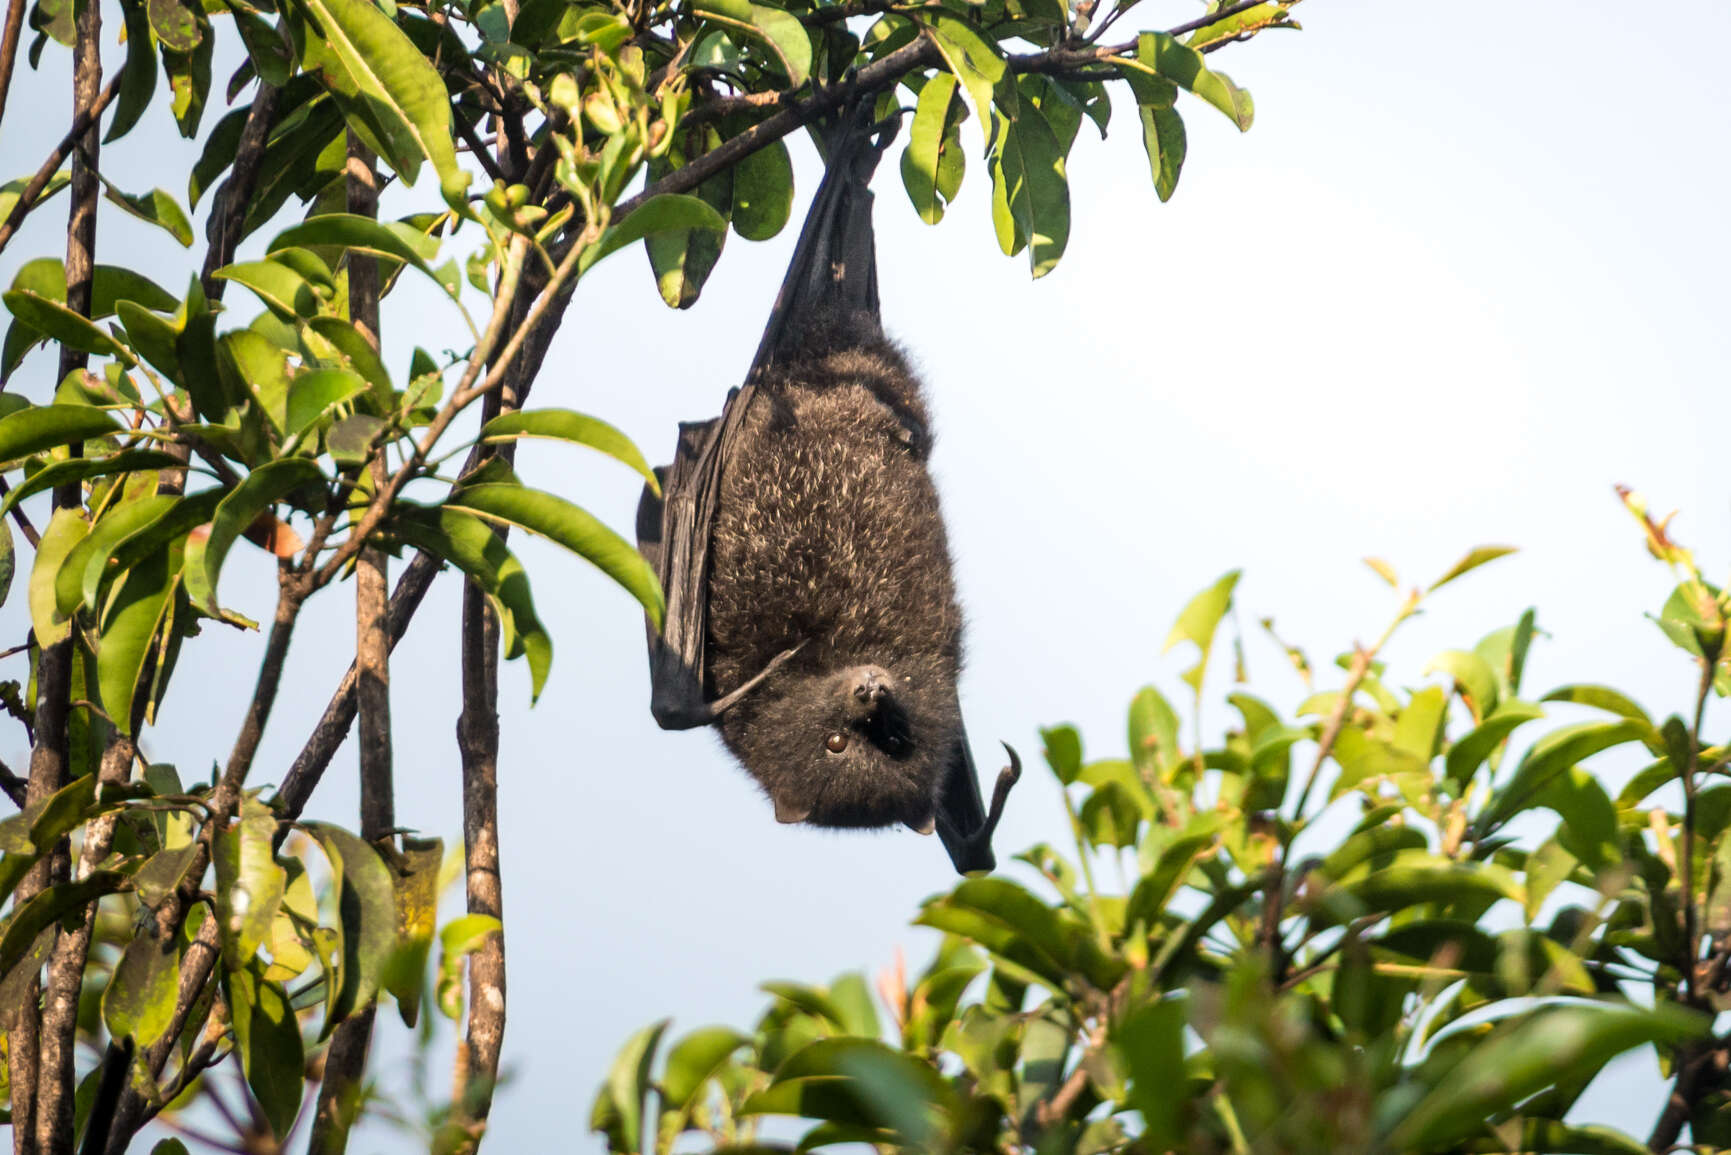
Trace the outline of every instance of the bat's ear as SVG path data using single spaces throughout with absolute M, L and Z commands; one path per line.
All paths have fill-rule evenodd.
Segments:
M 809 807 L 802 808 L 795 805 L 782 798 L 778 797 L 773 800 L 776 821 L 783 824 L 796 824 L 802 822 L 808 817 L 810 812 Z
M 918 834 L 928 836 L 933 834 L 935 830 L 935 818 L 931 815 L 927 815 L 918 821 L 910 820 L 904 820 L 904 824 L 911 830 Z

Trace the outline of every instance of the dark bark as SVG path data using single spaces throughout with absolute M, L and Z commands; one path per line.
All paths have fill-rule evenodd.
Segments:
M 8 93 L 15 66 L 25 12 L 25 0 L 9 0 L 5 18 L 4 31 L 0 35 L 0 122 L 3 122 Z
M 395 826 L 389 691 L 388 595 L 387 554 L 371 548 L 360 551 L 356 571 L 356 645 L 357 695 L 360 723 L 360 834 L 376 845 L 388 839 Z M 309 1155 L 338 1155 L 346 1149 L 349 1132 L 359 1110 L 362 1084 L 376 1008 L 367 1005 L 338 1026 L 328 1050 L 308 1147 Z M 376 261 L 350 252 L 348 259 L 350 319 L 376 349 L 379 339 L 379 281 Z M 351 131 L 349 138 L 347 208 L 351 214 L 377 216 L 377 181 L 373 156 Z M 381 455 L 369 465 L 375 485 L 385 482 L 385 466 Z
M 50 180 L 60 169 L 81 138 L 91 133 L 101 114 L 118 94 L 123 74 L 116 76 L 101 92 L 93 107 L 88 111 L 76 115 L 71 128 L 27 184 L 15 206 L 0 227 L 0 250 L 4 248 L 25 218 L 38 201 Z
M 218 194 L 207 229 L 208 248 L 201 275 L 202 290 L 210 301 L 220 301 L 228 283 L 212 275 L 233 260 L 248 206 L 255 190 L 260 164 L 269 135 L 276 122 L 276 109 L 279 93 L 275 87 L 261 82 L 256 90 L 229 175 Z

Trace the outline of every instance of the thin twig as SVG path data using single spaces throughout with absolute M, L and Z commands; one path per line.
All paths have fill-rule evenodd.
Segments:
M 9 0 L 3 32 L 0 36 L 0 122 L 3 122 L 9 87 L 14 70 L 25 12 L 25 0 Z
M 495 181 L 506 182 L 505 176 L 490 152 L 485 142 L 481 140 L 475 128 L 463 114 L 459 106 L 452 104 L 452 119 L 460 134 L 489 177 Z
M 10 513 L 15 523 L 33 550 L 38 547 L 40 542 L 40 535 L 23 509 L 21 503 L 15 503 L 11 508 Z M 4 498 L 11 490 L 4 478 L 0 478 L 0 499 Z
M 201 273 L 203 292 L 210 301 L 221 301 L 228 282 L 213 276 L 216 271 L 231 262 L 253 197 L 266 143 L 275 124 L 279 89 L 261 81 L 248 112 L 230 173 L 218 193 L 207 227 L 208 248 Z
M 124 72 L 114 77 L 102 91 L 93 108 L 78 115 L 67 133 L 24 188 L 12 210 L 0 227 L 0 251 L 4 248 L 24 219 L 35 205 L 53 176 L 76 147 L 75 143 L 99 118 L 118 93 Z
M 0 761 L 0 788 L 15 805 L 22 809 L 26 802 L 27 782 L 2 761 Z

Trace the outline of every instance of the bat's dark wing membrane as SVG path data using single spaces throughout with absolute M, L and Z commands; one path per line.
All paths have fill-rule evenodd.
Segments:
M 877 329 L 880 314 L 870 180 L 883 152 L 892 139 L 899 121 L 893 118 L 882 126 L 869 123 L 869 105 L 858 107 L 831 126 L 826 138 L 826 173 L 808 211 L 796 248 L 746 379 L 753 380 L 778 361 L 790 360 L 803 344 L 807 325 L 816 318 L 847 316 Z
M 636 518 L 639 549 L 654 568 L 667 598 L 663 631 L 648 630 L 653 715 L 663 729 L 685 729 L 715 723 L 723 712 L 793 654 L 787 650 L 743 685 L 713 697 L 706 683 L 707 593 L 712 530 L 724 471 L 761 374 L 799 349 L 813 320 L 842 316 L 875 330 L 879 322 L 879 301 L 869 181 L 898 121 L 872 124 L 869 104 L 847 111 L 825 132 L 826 173 L 807 215 L 792 260 L 743 387 L 731 392 L 721 418 L 682 424 L 674 463 L 660 470 L 661 497 L 645 487 Z M 989 810 L 983 802 L 965 734 L 948 762 L 941 789 L 935 826 L 959 873 L 990 871 L 996 863 L 989 843 L 1007 795 L 1021 772 L 1016 756 L 998 778 Z
M 638 548 L 655 570 L 667 601 L 662 632 L 648 626 L 648 644 L 652 689 L 651 711 L 663 729 L 687 729 L 714 723 L 722 713 L 789 657 L 793 651 L 784 652 L 759 674 L 725 694 L 712 698 L 706 687 L 707 590 L 711 536 L 721 485 L 721 476 L 756 390 L 752 385 L 731 391 L 722 417 L 705 422 L 682 423 L 674 463 L 656 471 L 663 489 L 659 499 L 646 485 L 637 512 Z

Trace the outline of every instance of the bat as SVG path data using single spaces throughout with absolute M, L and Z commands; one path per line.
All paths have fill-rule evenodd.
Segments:
M 982 799 L 957 697 L 963 633 L 943 519 L 927 465 L 933 439 L 919 378 L 881 328 L 869 181 L 896 123 L 871 124 L 868 105 L 843 114 L 828 135 L 827 166 L 745 385 L 731 391 L 720 418 L 681 425 L 673 463 L 658 470 L 661 496 L 646 487 L 637 514 L 638 546 L 660 579 L 667 598 L 663 630 L 648 629 L 653 715 L 664 730 L 716 725 L 727 747 L 770 797 L 778 820 L 841 828 L 905 826 L 939 836 L 959 873 L 989 872 L 996 864 L 989 842 L 1021 767 L 1013 748 L 987 808 Z

